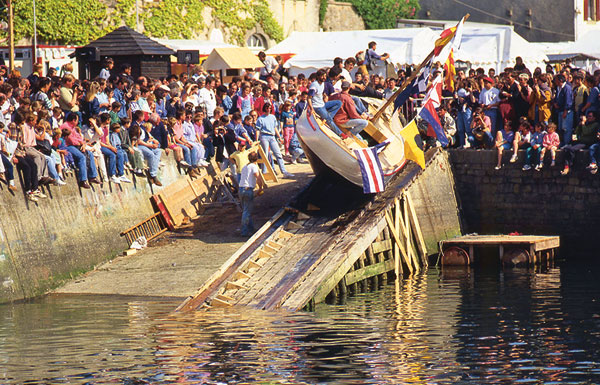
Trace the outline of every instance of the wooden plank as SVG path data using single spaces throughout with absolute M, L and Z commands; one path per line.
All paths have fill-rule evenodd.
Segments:
M 268 259 L 272 257 L 273 255 L 265 250 L 265 246 L 263 246 L 263 248 L 258 251 L 257 256 L 258 257 L 257 260 L 266 259 Z
M 414 207 L 413 202 L 409 193 L 408 190 L 405 192 L 406 202 L 408 206 L 408 210 L 411 221 L 411 226 L 414 234 L 415 234 L 417 242 L 416 242 L 418 247 L 421 254 L 421 259 L 424 266 L 428 266 L 427 256 L 428 256 L 426 244 L 425 244 L 420 225 L 419 220 Z
M 293 221 L 290 221 L 286 226 L 286 230 L 293 230 L 302 228 L 303 227 L 299 224 Z
M 226 295 L 222 294 L 218 294 L 215 298 L 219 299 L 219 300 L 227 302 L 231 304 L 231 303 L 233 300 L 234 299 Z
M 259 155 L 259 158 L 258 163 L 264 165 L 266 168 L 267 172 L 262 174 L 265 181 L 271 181 L 276 183 L 278 182 L 278 178 L 274 170 L 271 166 L 270 162 L 268 161 L 268 157 L 265 153 L 262 147 L 261 145 L 257 146 L 257 151 Z
M 390 250 L 393 248 L 392 241 L 389 239 L 384 239 L 386 240 L 378 241 L 374 242 L 371 246 L 372 246 L 373 253 L 377 254 L 386 251 Z
M 560 247 L 560 238 L 558 237 L 552 237 L 535 243 L 535 247 L 536 251 L 540 251 L 543 250 L 556 248 Z
M 271 246 L 268 243 L 264 244 L 262 249 L 264 253 L 271 254 L 271 256 L 276 253 L 278 249 L 275 248 Z
M 412 238 L 411 231 L 410 220 L 408 212 L 408 206 L 406 197 L 404 194 L 403 205 L 403 220 L 401 217 L 401 223 L 403 223 L 402 227 L 405 231 L 404 234 L 406 242 L 406 249 L 410 255 L 414 264 L 416 270 L 419 271 L 421 267 L 417 255 L 414 253 L 412 245 Z
M 339 281 L 350 269 L 353 263 L 359 259 L 378 234 L 385 226 L 385 220 L 380 216 L 364 214 L 367 220 L 359 218 L 356 219 L 352 226 L 348 226 L 351 231 L 346 235 L 354 241 L 352 243 L 344 238 L 338 244 L 342 246 L 335 249 L 335 254 L 322 263 L 313 266 L 314 273 L 310 277 L 287 298 L 282 303 L 281 308 L 294 311 L 303 307 L 312 298 L 316 304 L 322 302 Z M 355 239 L 355 234 L 363 234 L 359 239 Z
M 242 280 L 246 280 L 250 278 L 250 276 L 242 271 L 237 271 L 233 276 L 235 281 Z
M 408 259 L 408 254 L 405 248 L 403 243 L 400 239 L 400 237 L 389 215 L 390 214 L 386 212 L 385 214 L 385 218 L 390 229 L 393 237 L 400 250 L 401 254 L 403 254 L 407 259 L 407 263 L 412 274 L 414 271 L 412 268 L 411 263 Z
M 248 266 L 250 269 L 255 268 L 259 269 L 263 267 L 264 266 L 256 261 L 250 260 L 248 262 Z
M 264 283 L 260 288 L 245 299 L 250 306 L 262 308 L 274 298 L 279 298 L 280 295 L 285 295 L 290 286 L 290 282 L 299 274 L 303 274 L 307 269 L 302 262 L 315 256 L 326 240 L 328 235 L 324 229 L 328 228 L 328 220 L 322 219 L 312 219 L 306 223 L 306 228 L 302 230 L 303 234 L 294 238 L 297 242 L 286 244 L 286 248 L 281 250 L 278 256 L 278 262 L 274 267 L 264 278 Z
M 276 250 L 282 249 L 283 245 L 275 241 L 271 240 L 269 240 L 268 242 L 267 240 L 267 245 L 272 248 Z
M 222 300 L 218 298 L 213 298 L 211 302 L 211 306 L 216 308 L 225 307 L 231 307 L 232 305 L 232 304 Z
M 368 266 L 371 266 L 376 264 L 375 258 L 370 244 L 365 251 L 366 256 L 367 258 Z M 379 279 L 377 276 L 373 276 L 369 278 L 369 282 L 371 283 L 371 290 L 376 290 L 379 286 Z
M 356 283 L 361 281 L 361 280 L 376 276 L 392 270 L 394 269 L 394 260 L 386 260 L 381 262 L 371 265 L 366 266 L 358 270 L 350 271 L 345 275 L 345 280 L 347 285 Z
M 400 254 L 406 266 L 408 267 L 410 274 L 414 273 L 415 269 L 411 261 L 410 257 L 405 250 L 403 251 L 404 244 L 400 241 L 400 228 L 402 222 L 401 211 L 401 206 L 399 198 L 395 198 L 394 213 L 394 226 L 388 226 L 392 232 L 393 236 L 395 234 L 397 238 L 396 241 L 396 245 L 398 245 L 400 250 Z
M 154 202 L 156 207 L 159 211 L 160 212 L 164 222 L 169 230 L 173 231 L 175 228 L 175 226 L 172 219 L 160 197 L 161 196 L 155 195 L 154 194 L 151 198 Z
M 262 301 L 268 301 L 271 295 L 276 295 L 270 292 L 278 289 L 283 290 L 287 287 L 283 281 L 287 275 L 292 270 L 298 269 L 298 261 L 302 259 L 306 254 L 310 254 L 321 245 L 321 237 L 328 235 L 322 231 L 323 220 L 314 219 L 306 223 L 305 227 L 280 250 L 276 258 L 269 260 L 269 265 L 262 270 L 260 276 L 256 275 L 251 281 L 253 285 L 251 289 L 240 299 L 238 303 L 259 308 L 262 308 L 263 304 L 258 304 Z
M 230 275 L 238 269 L 241 265 L 245 263 L 252 253 L 258 246 L 262 240 L 271 235 L 275 232 L 273 225 L 282 219 L 291 216 L 285 210 L 281 209 L 271 218 L 241 247 L 207 280 L 191 298 L 187 299 L 177 307 L 176 311 L 188 311 L 193 310 L 200 306 L 215 290 L 227 280 Z
M 325 259 L 336 246 L 340 244 L 340 239 L 350 231 L 351 226 L 345 226 L 341 228 L 337 227 L 335 232 L 335 236 L 321 232 L 319 235 L 322 240 L 313 242 L 314 243 L 309 250 L 301 255 L 301 257 L 289 272 L 282 277 L 278 286 L 273 288 L 270 292 L 265 295 L 265 299 L 260 301 L 257 305 L 267 310 L 271 310 L 278 307 L 310 276 L 312 271 Z M 335 287 L 341 278 L 336 281 L 331 283 L 331 288 Z M 347 272 L 352 264 L 348 264 L 345 270 Z
M 277 234 L 277 239 L 288 239 L 294 236 L 295 235 L 287 231 L 282 229 Z
M 235 289 L 244 289 L 247 288 L 243 285 L 232 281 L 228 281 L 225 286 L 226 290 Z

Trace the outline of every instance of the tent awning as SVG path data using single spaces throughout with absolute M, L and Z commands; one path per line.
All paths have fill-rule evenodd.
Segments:
M 159 43 L 164 45 L 176 51 L 181 50 L 198 50 L 200 56 L 207 56 L 211 53 L 213 49 L 218 48 L 236 47 L 237 46 L 221 42 L 215 42 L 204 40 L 197 40 L 175 39 L 154 39 Z
M 243 47 L 231 47 L 229 48 L 215 48 L 204 62 L 203 67 L 208 70 L 215 70 L 238 69 L 264 67 L 263 63 L 247 48 Z

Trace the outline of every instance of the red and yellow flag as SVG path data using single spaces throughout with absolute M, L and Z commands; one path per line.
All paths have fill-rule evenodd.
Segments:
M 445 74 L 445 78 L 444 83 L 447 90 L 454 92 L 454 79 L 456 75 L 455 63 L 454 58 L 454 48 L 452 48 L 446 61 L 444 65 Z
M 443 31 L 438 39 L 436 40 L 435 45 L 434 54 L 435 56 L 439 55 L 441 51 L 453 38 L 457 28 L 458 27 L 454 26 Z

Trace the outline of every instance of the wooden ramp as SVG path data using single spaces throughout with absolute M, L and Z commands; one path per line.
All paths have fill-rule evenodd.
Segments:
M 290 311 L 309 308 L 327 299 L 367 290 L 378 286 L 387 280 L 405 272 L 417 272 L 427 265 L 427 251 L 422 237 L 418 220 L 406 189 L 420 174 L 420 167 L 410 164 L 390 182 L 384 193 L 379 194 L 365 206 L 334 218 L 311 216 L 290 208 L 282 209 L 235 253 L 196 293 L 181 304 L 176 310 L 187 311 L 217 307 L 244 306 L 267 310 L 282 309 Z M 429 161 L 439 153 L 435 150 L 426 154 Z

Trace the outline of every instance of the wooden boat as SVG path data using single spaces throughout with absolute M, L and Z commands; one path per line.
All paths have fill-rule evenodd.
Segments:
M 357 157 L 353 150 L 367 147 L 382 143 L 389 139 L 390 143 L 379 154 L 379 158 L 384 174 L 384 178 L 386 182 L 403 167 L 406 161 L 404 154 L 404 140 L 398 132 L 402 129 L 397 113 L 391 114 L 391 106 L 381 116 L 375 123 L 370 122 L 360 135 L 367 140 L 367 143 L 350 134 L 349 138 L 343 139 L 339 136 L 323 121 L 314 112 L 305 109 L 296 124 L 297 134 L 313 170 L 317 174 L 331 170 L 358 186 L 363 185 L 361 172 Z M 376 112 L 384 101 L 376 99 L 364 98 L 363 102 L 367 105 L 370 112 Z

